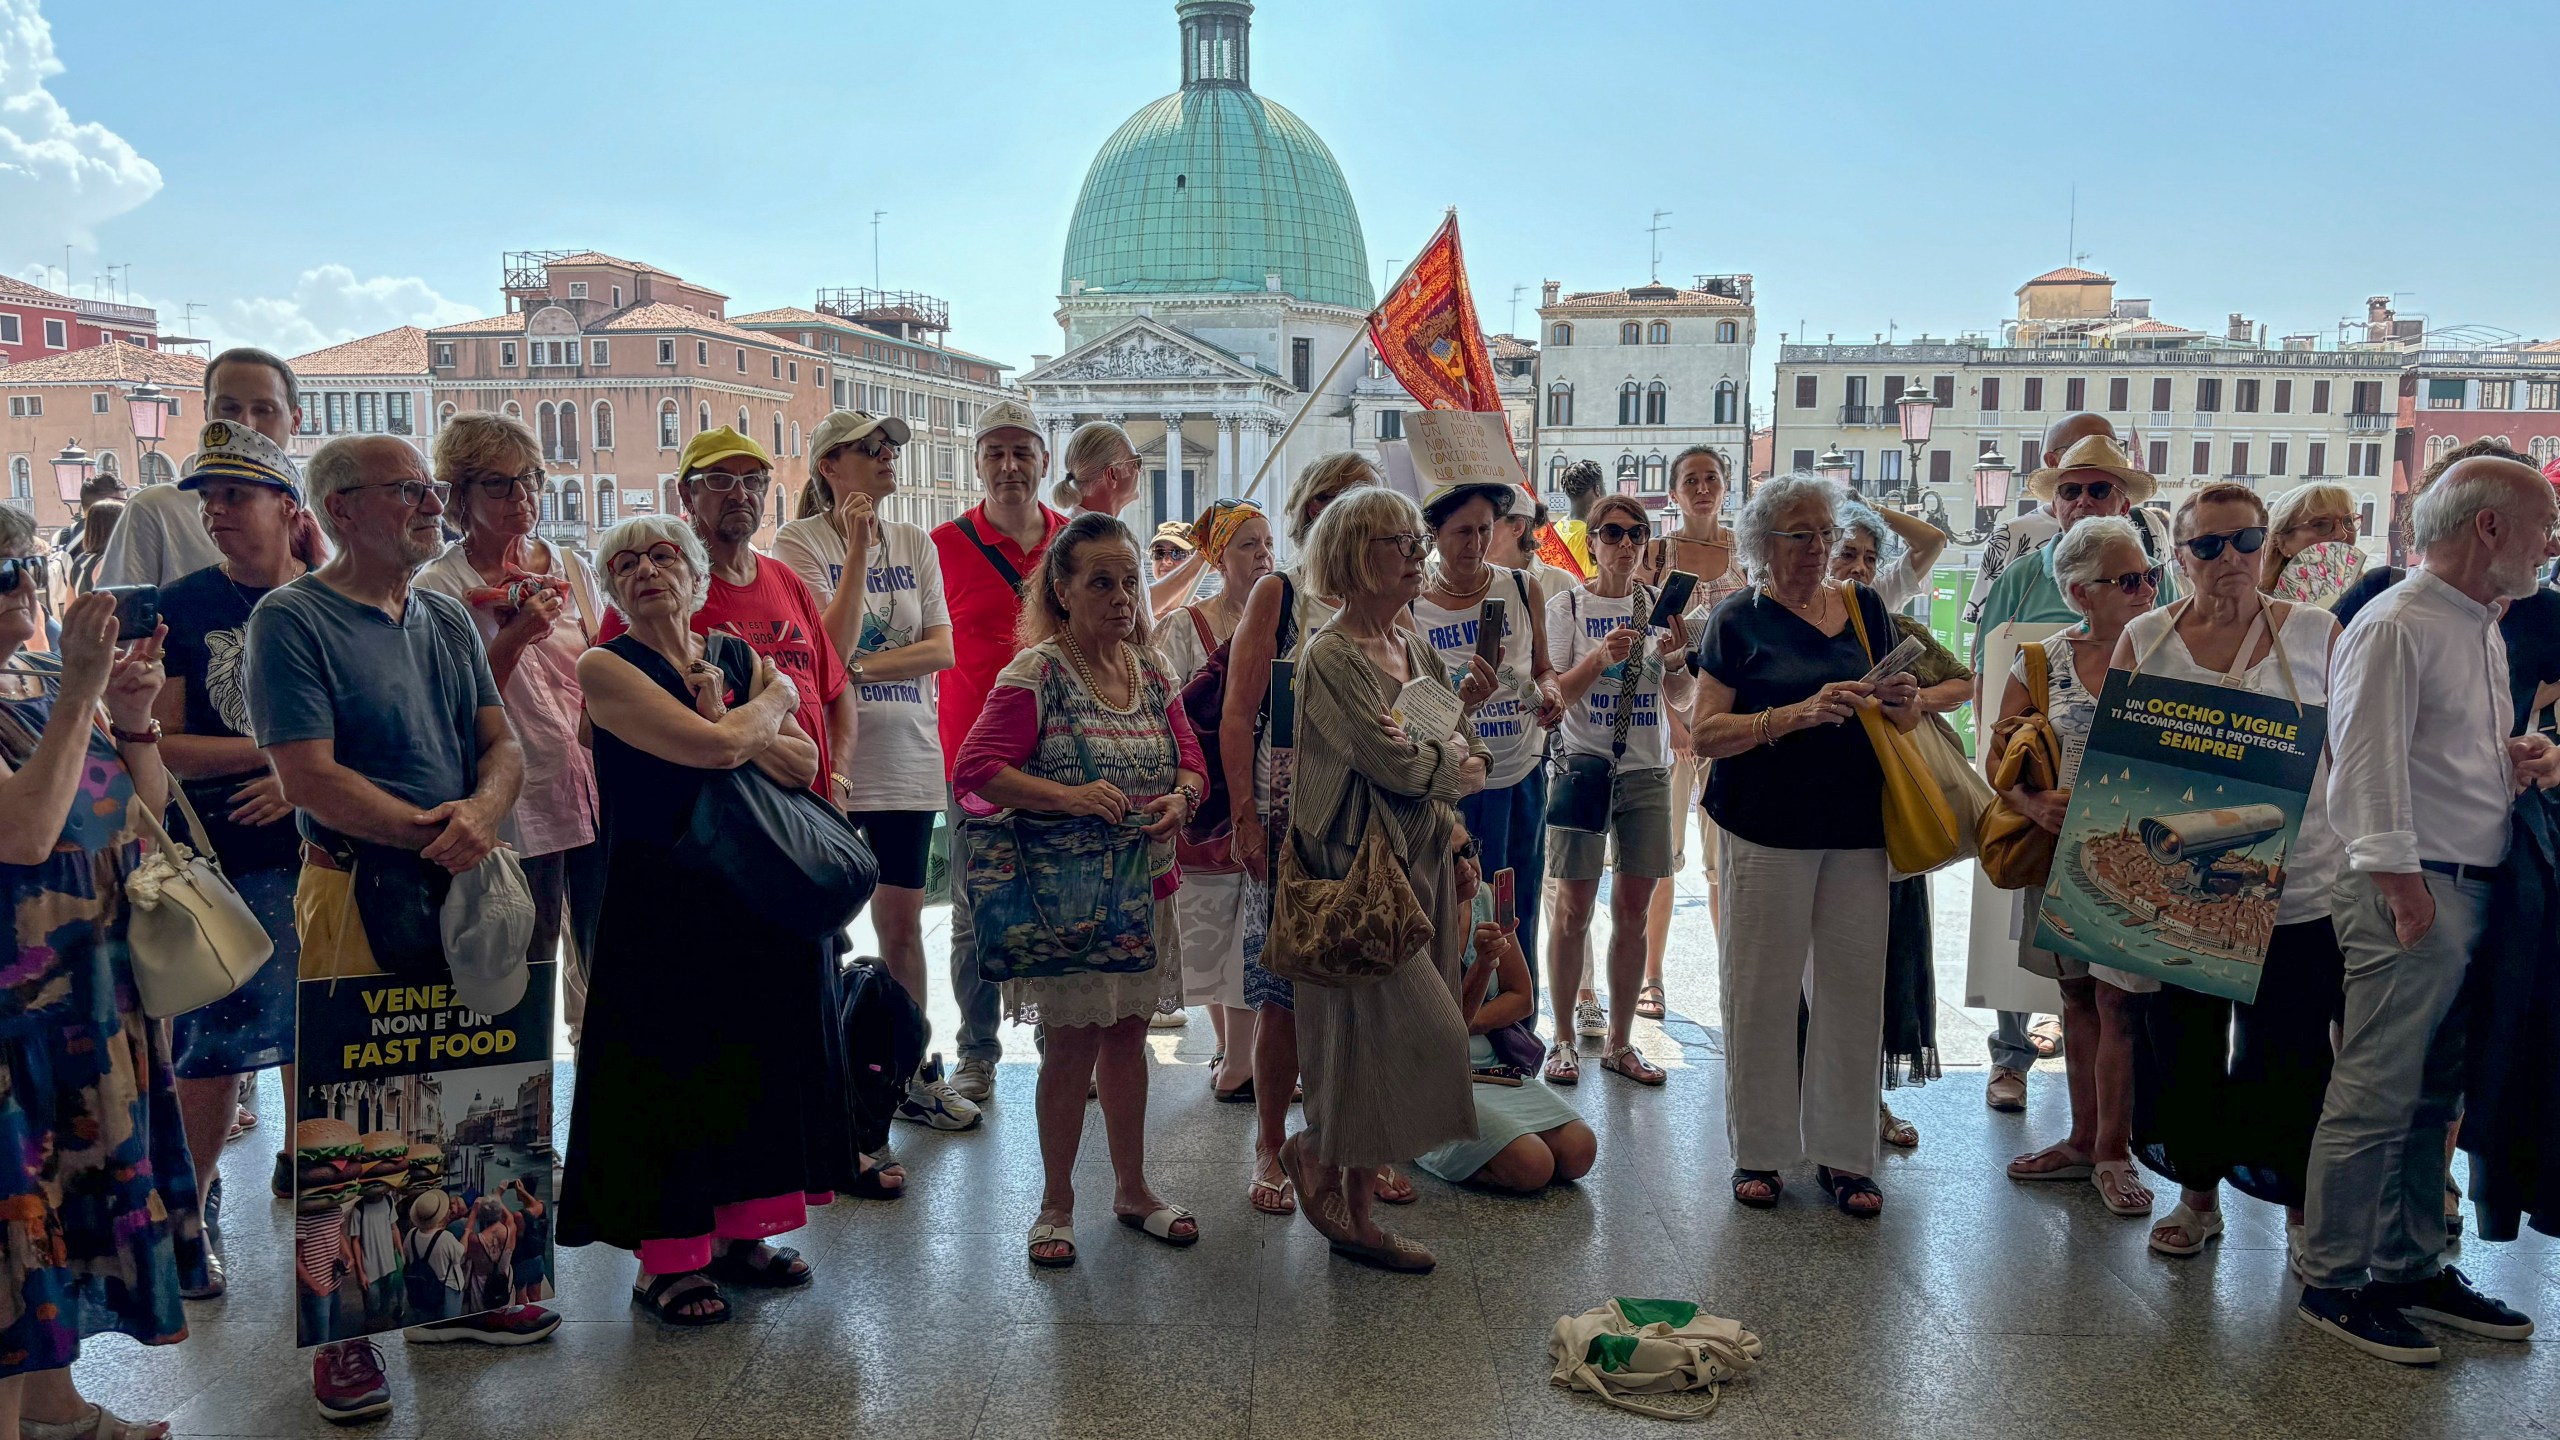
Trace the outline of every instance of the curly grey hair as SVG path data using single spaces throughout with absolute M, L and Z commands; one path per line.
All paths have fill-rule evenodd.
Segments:
M 596 570 L 611 606 L 629 618 L 622 601 L 620 581 L 613 575 L 612 562 L 619 553 L 630 550 L 645 550 L 661 542 L 677 545 L 692 573 L 690 595 L 685 614 L 689 618 L 706 604 L 711 567 L 705 546 L 691 525 L 673 515 L 653 513 L 626 518 L 605 532 L 597 541 Z
M 2104 579 L 2101 560 L 2113 543 L 2126 544 L 2143 554 L 2142 535 L 2133 522 L 2123 517 L 2089 517 L 2074 525 L 2055 542 L 2052 565 L 2055 582 L 2067 606 L 2076 614 L 2087 614 L 2074 589 Z
M 1771 535 L 1779 515 L 1810 500 L 1820 502 L 1833 523 L 1837 523 L 1839 492 L 1831 483 L 1799 472 L 1761 482 L 1737 519 L 1735 545 L 1748 573 L 1757 579 L 1769 575 L 1772 562 Z

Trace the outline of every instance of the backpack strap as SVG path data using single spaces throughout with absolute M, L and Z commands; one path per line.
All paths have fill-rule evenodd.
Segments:
M 1194 626 L 1195 634 L 1202 648 L 1204 656 L 1214 654 L 1219 647 L 1214 632 L 1200 612 L 1200 608 L 1196 603 L 1182 607 Z
M 1027 583 L 1027 577 L 1017 570 L 1008 559 L 982 536 L 971 517 L 966 513 L 955 519 L 955 526 L 979 551 L 989 564 L 1013 589 L 1019 599 Z

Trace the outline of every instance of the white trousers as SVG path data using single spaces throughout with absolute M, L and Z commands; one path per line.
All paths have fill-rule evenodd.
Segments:
M 1887 861 L 1883 850 L 1798 850 L 1763 847 L 1728 832 L 1721 837 L 1719 870 L 1725 902 L 1720 948 L 1727 1067 L 1727 1131 L 1736 1169 L 1783 1171 L 1805 1160 L 1853 1174 L 1872 1175 L 1877 1163 L 1881 1036 L 1888 923 Z M 1810 1010 L 1798 1063 L 1799 1003 Z

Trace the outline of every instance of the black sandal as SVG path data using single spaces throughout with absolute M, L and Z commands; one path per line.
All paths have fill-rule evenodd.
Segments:
M 1783 1191 L 1783 1177 L 1776 1171 L 1737 1169 L 1732 1172 L 1731 1182 L 1733 1197 L 1739 1204 L 1756 1209 L 1772 1209 L 1777 1206 Z M 1745 1194 L 1742 1187 L 1754 1183 L 1765 1184 L 1770 1192 L 1764 1197 Z
M 812 1283 L 815 1274 L 796 1249 L 768 1247 L 759 1242 L 749 1242 L 743 1245 L 732 1244 L 715 1255 L 705 1273 L 734 1285 L 751 1288 L 780 1289 L 798 1288 Z
M 1826 1166 L 1817 1166 L 1817 1178 L 1840 1212 L 1852 1218 L 1871 1220 L 1880 1217 L 1883 1200 L 1881 1192 L 1870 1177 L 1846 1177 Z M 1850 1202 L 1854 1199 L 1873 1196 L 1877 1202 L 1873 1210 L 1854 1209 Z
M 874 1164 L 868 1168 L 860 1169 L 854 1181 L 844 1192 L 859 1199 L 879 1201 L 893 1201 L 903 1198 L 905 1191 L 902 1165 L 902 1183 L 893 1187 L 883 1182 L 882 1173 L 892 1165 Z
M 698 1327 L 723 1323 L 731 1318 L 730 1307 L 714 1281 L 703 1270 L 655 1275 L 645 1286 L 635 1285 L 632 1292 L 633 1301 L 652 1312 L 660 1321 L 673 1326 Z M 700 1302 L 706 1296 L 717 1304 L 717 1308 L 706 1313 L 687 1312 L 683 1307 Z
M 1213 1085 L 1213 1098 L 1217 1103 L 1240 1104 L 1249 1104 L 1255 1101 L 1255 1088 L 1253 1079 L 1248 1077 L 1232 1089 L 1218 1089 Z

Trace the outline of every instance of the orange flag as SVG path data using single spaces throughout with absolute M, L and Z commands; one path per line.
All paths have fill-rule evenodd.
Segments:
M 1497 412 L 1503 408 L 1462 262 L 1454 210 L 1402 280 L 1371 315 L 1370 333 L 1377 354 L 1414 398 L 1433 409 Z

